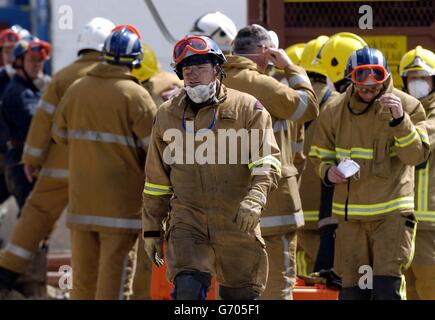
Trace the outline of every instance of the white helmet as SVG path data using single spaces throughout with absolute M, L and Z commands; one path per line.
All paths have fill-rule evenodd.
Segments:
M 115 24 L 109 20 L 100 17 L 96 17 L 91 20 L 80 32 L 78 38 L 78 53 L 82 50 L 89 49 L 91 50 L 102 51 L 106 38 L 110 35 L 111 31 L 115 28 Z
M 17 24 L 16 24 L 12 26 L 11 29 L 18 34 L 21 40 L 24 40 L 29 41 L 34 40 L 35 37 L 33 36 L 32 35 L 28 30 Z
M 275 49 L 279 49 L 279 38 L 275 31 L 271 30 L 268 30 L 269 35 L 271 39 L 273 46 Z
M 235 39 L 237 32 L 237 28 L 233 21 L 230 18 L 218 11 L 217 12 L 209 13 L 203 15 L 196 20 L 191 30 L 191 34 L 208 36 L 216 42 L 222 51 L 228 52 L 231 51 L 231 42 Z

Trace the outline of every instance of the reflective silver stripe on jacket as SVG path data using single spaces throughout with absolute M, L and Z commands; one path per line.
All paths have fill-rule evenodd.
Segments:
M 301 142 L 296 142 L 292 141 L 291 144 L 292 152 L 295 153 L 299 153 L 303 152 L 304 143 L 303 141 Z
M 82 130 L 67 130 L 69 131 L 60 130 L 57 126 L 53 125 L 53 133 L 63 138 L 91 141 L 111 143 L 114 143 L 135 148 L 140 147 L 149 143 L 149 137 L 146 137 L 141 141 L 136 140 L 132 137 L 122 135 L 118 135 L 110 133 L 96 131 Z
M 39 158 L 42 156 L 43 152 L 43 150 L 38 148 L 33 147 L 27 144 L 25 144 L 23 151 L 24 153 L 34 157 Z
M 37 106 L 37 109 L 40 109 L 51 115 L 55 113 L 56 108 L 55 106 L 45 101 L 41 100 L 40 101 Z
M 294 88 L 302 84 L 302 83 L 306 83 L 307 85 L 311 85 L 311 83 L 308 77 L 303 75 L 294 75 L 288 80 L 289 86 L 289 87 Z
M 15 245 L 11 243 L 8 243 L 5 247 L 5 251 L 9 252 L 17 256 L 26 260 L 31 260 L 34 255 L 33 253 L 19 246 Z
M 331 225 L 338 224 L 338 220 L 334 217 L 329 217 L 325 218 L 321 218 L 323 219 L 319 220 L 318 225 L 319 228 L 323 227 L 327 225 Z
M 53 134 L 58 136 L 64 139 L 67 139 L 68 135 L 67 137 L 67 131 L 59 129 L 56 124 L 53 124 L 52 128 L 52 132 Z
M 299 120 L 304 114 L 306 112 L 308 105 L 308 96 L 306 92 L 302 90 L 297 90 L 299 101 L 297 108 L 293 115 L 291 116 L 290 120 L 295 121 Z
M 298 211 L 297 213 L 279 216 L 263 217 L 262 216 L 260 224 L 261 228 L 266 228 L 279 227 L 291 225 L 295 225 L 298 227 L 300 227 L 304 225 L 304 218 L 303 211 Z
M 68 178 L 69 176 L 69 171 L 64 169 L 58 169 L 42 168 L 39 174 L 42 176 L 48 177 L 59 178 Z
M 142 229 L 142 223 L 140 219 L 126 219 L 118 218 L 104 217 L 85 215 L 81 215 L 72 213 L 68 213 L 67 218 L 67 222 L 69 223 L 81 225 L 93 225 L 97 226 L 106 227 L 126 229 Z
M 139 142 L 139 147 L 146 148 L 149 146 L 150 141 L 151 137 L 149 136 L 146 137 L 141 140 L 137 142 Z
M 91 141 L 111 143 L 115 143 L 135 148 L 141 145 L 137 143 L 133 137 L 126 136 L 103 132 L 83 130 L 68 130 L 68 139 L 86 140 Z
M 287 120 L 275 120 L 273 124 L 273 129 L 274 133 L 276 133 L 282 131 L 287 131 L 288 129 Z

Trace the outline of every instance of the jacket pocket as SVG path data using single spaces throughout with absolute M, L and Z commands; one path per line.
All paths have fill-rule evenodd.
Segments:
M 387 136 L 382 136 L 375 140 L 374 144 L 374 148 L 372 168 L 372 173 L 376 176 L 382 178 L 389 178 L 391 174 L 391 162 L 390 151 L 392 144 L 392 140 Z

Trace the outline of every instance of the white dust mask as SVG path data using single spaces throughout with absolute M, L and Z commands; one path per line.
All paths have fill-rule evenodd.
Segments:
M 190 99 L 195 103 L 200 104 L 205 102 L 212 98 L 216 93 L 216 81 L 213 81 L 206 85 L 198 85 L 194 87 L 187 86 L 186 85 L 185 90 Z
M 418 99 L 425 97 L 430 94 L 430 87 L 426 80 L 420 79 L 414 79 L 408 82 L 408 90 L 409 94 Z

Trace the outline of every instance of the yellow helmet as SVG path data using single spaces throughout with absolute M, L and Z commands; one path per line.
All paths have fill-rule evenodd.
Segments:
M 320 51 L 318 57 L 320 63 L 333 83 L 337 83 L 345 78 L 345 71 L 348 59 L 354 51 L 362 48 L 368 45 L 362 38 L 355 34 L 347 32 L 341 32 L 336 34 L 335 34 L 329 38 Z
M 306 44 L 304 43 L 298 43 L 293 45 L 292 45 L 285 49 L 285 51 L 294 64 L 299 65 L 301 60 L 302 54 L 304 50 Z
M 320 74 L 324 76 L 328 76 L 326 71 L 324 68 L 316 58 L 323 45 L 328 41 L 329 37 L 324 35 L 322 35 L 312 40 L 307 43 L 303 52 L 300 64 L 307 72 L 314 72 Z
M 435 55 L 432 51 L 425 49 L 421 46 L 417 46 L 416 48 L 409 51 L 402 57 L 399 67 L 399 70 L 401 77 L 407 77 L 409 72 L 414 71 L 418 71 L 415 75 L 428 76 L 435 76 Z
M 145 82 L 158 72 L 159 68 L 159 64 L 155 53 L 149 45 L 142 43 L 143 59 L 141 63 L 140 68 L 136 69 L 133 69 L 132 73 L 139 81 L 141 83 Z

